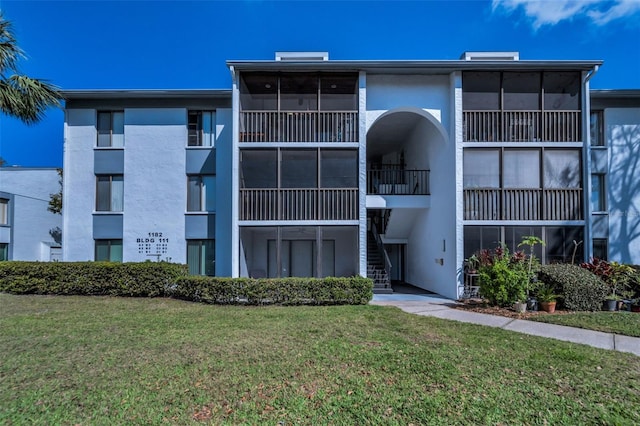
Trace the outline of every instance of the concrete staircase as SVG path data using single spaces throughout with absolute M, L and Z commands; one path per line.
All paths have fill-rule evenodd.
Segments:
M 384 261 L 378 249 L 374 236 L 370 233 L 368 233 L 367 240 L 367 276 L 374 281 L 373 292 L 376 294 L 389 294 L 393 293 L 390 278 L 385 270 Z

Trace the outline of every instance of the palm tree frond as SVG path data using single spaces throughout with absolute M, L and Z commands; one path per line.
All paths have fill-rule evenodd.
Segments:
M 32 124 L 39 121 L 43 118 L 47 108 L 60 106 L 60 96 L 58 88 L 44 81 L 21 75 L 12 75 L 8 79 L 0 80 L 0 110 L 6 114 L 23 120 L 27 124 Z
M 8 70 L 16 71 L 17 63 L 18 59 L 25 56 L 23 51 L 17 46 L 16 38 L 15 38 L 11 22 L 4 19 L 1 11 L 0 14 L 0 73 L 3 73 Z

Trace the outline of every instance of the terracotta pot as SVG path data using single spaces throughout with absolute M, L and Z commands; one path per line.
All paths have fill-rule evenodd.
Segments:
M 543 311 L 550 313 L 554 313 L 556 308 L 556 301 L 551 301 L 553 302 L 540 302 L 540 306 Z

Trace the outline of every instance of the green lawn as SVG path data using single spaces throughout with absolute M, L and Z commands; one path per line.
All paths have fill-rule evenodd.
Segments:
M 640 314 L 623 311 L 617 312 L 578 312 L 566 314 L 553 314 L 530 316 L 530 320 L 600 331 L 630 336 L 640 337 Z
M 406 314 L 395 308 L 376 306 L 311 307 L 218 307 L 165 299 L 22 296 L 0 294 L 0 424 L 186 424 L 199 421 L 215 424 L 437 424 L 640 424 L 640 357 L 490 328 Z

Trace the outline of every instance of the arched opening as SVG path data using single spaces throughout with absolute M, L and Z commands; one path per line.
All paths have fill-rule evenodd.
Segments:
M 409 107 L 390 110 L 378 116 L 367 131 L 367 164 L 368 272 L 375 272 L 374 279 L 382 273 L 388 273 L 391 284 L 405 282 L 441 294 L 450 296 L 456 293 L 455 272 L 456 209 L 455 182 L 455 151 L 444 128 L 437 118 L 427 111 L 418 108 Z

